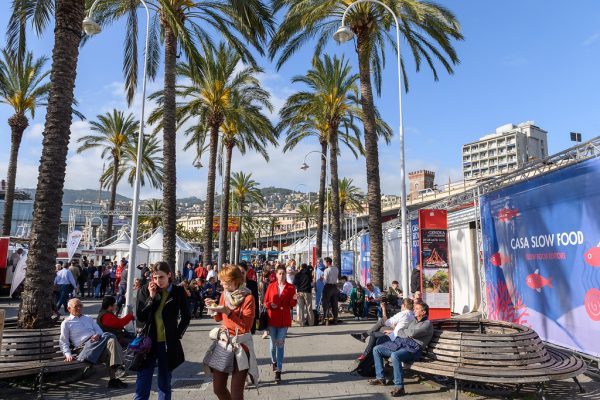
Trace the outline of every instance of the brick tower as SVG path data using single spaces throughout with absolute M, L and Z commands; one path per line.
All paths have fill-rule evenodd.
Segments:
M 426 170 L 418 170 L 420 171 L 409 172 L 409 180 L 410 190 L 408 198 L 412 199 L 417 197 L 419 192 L 424 189 L 434 189 L 435 172 Z

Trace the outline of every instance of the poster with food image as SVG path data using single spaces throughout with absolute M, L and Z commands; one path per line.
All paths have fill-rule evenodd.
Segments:
M 422 278 L 425 302 L 432 308 L 446 308 L 450 306 L 449 301 L 449 283 L 448 268 L 424 268 Z

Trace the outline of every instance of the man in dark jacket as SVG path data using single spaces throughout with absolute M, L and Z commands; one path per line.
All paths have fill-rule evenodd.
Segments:
M 433 336 L 433 326 L 427 318 L 429 309 L 428 305 L 424 303 L 414 303 L 414 313 L 416 320 L 410 322 L 406 328 L 399 331 L 394 341 L 388 341 L 378 345 L 373 350 L 373 355 L 376 373 L 376 378 L 369 381 L 369 385 L 385 385 L 386 383 L 384 376 L 383 365 L 383 357 L 389 357 L 393 367 L 393 381 L 395 388 L 391 393 L 392 397 L 399 397 L 404 395 L 402 362 L 408 362 L 417 360 L 421 358 L 422 352 L 428 345 Z
M 312 269 L 306 264 L 302 264 L 299 272 L 295 276 L 294 282 L 298 296 L 298 310 L 300 326 L 304 326 L 307 321 L 309 326 L 314 325 L 314 314 L 312 308 Z

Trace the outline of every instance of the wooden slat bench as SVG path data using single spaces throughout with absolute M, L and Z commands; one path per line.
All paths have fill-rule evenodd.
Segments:
M 504 385 L 517 385 L 517 391 L 525 384 L 535 384 L 539 394 L 544 400 L 543 382 L 572 378 L 583 391 L 576 377 L 585 372 L 586 366 L 583 360 L 568 352 L 544 346 L 536 332 L 525 326 L 493 321 L 447 319 L 433 321 L 434 329 L 434 337 L 420 360 L 412 363 L 405 363 L 405 368 L 421 373 L 450 377 L 455 380 L 455 399 L 457 398 L 460 382 L 468 381 Z
M 33 375 L 37 376 L 35 385 L 38 389 L 40 398 L 42 395 L 44 375 L 48 373 L 83 369 L 89 365 L 83 362 L 75 361 L 69 363 L 65 362 L 58 342 L 60 334 L 60 326 L 44 329 L 34 329 L 30 330 L 16 329 L 16 321 L 6 321 L 0 351 L 0 380 Z

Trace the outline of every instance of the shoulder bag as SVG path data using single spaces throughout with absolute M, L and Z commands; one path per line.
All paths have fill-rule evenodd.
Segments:
M 225 373 L 229 373 L 233 372 L 234 364 L 234 350 L 231 338 L 227 328 L 220 328 L 217 337 L 210 346 L 205 355 L 203 361 L 203 363 L 212 369 Z M 225 340 L 221 339 L 225 335 Z M 237 335 L 237 328 L 236 330 L 236 337 Z
M 125 357 L 125 364 L 128 370 L 135 371 L 140 371 L 144 366 L 147 360 L 152 347 L 152 340 L 149 335 L 150 323 L 147 323 L 137 334 L 135 338 L 128 345 Z

